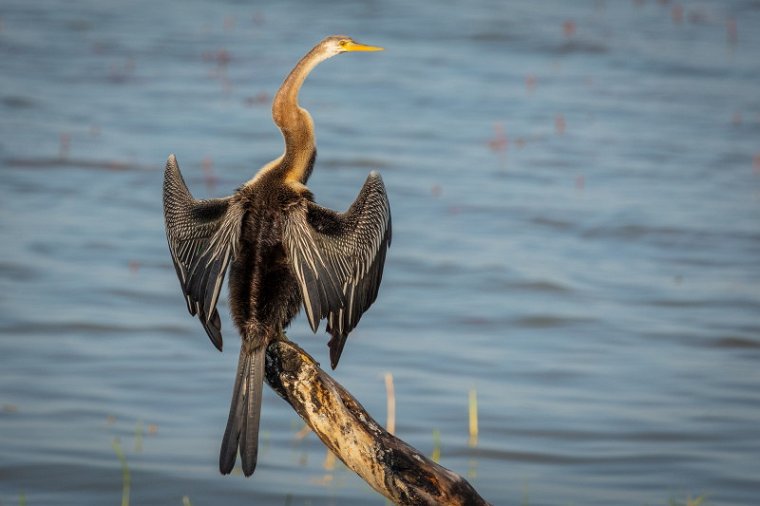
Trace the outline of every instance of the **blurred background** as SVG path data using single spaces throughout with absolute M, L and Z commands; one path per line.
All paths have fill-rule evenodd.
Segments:
M 493 504 L 752 504 L 760 494 L 760 62 L 760 1 L 467 1 L 209 2 L 4 0 L 0 6 L 0 504 L 120 504 L 126 464 L 132 504 L 384 505 L 384 500 L 327 453 L 287 404 L 267 389 L 263 405 L 259 467 L 252 478 L 218 475 L 217 454 L 227 415 L 239 343 L 223 300 L 221 310 L 227 347 L 215 352 L 197 320 L 188 316 L 165 242 L 161 201 L 162 171 L 168 153 L 175 153 L 196 198 L 227 195 L 282 151 L 282 138 L 269 117 L 272 96 L 297 60 L 327 34 L 340 33 L 387 48 L 383 53 L 341 55 L 317 67 L 300 96 L 315 122 L 320 154 L 310 184 L 319 203 L 340 210 L 350 205 L 370 169 L 380 170 L 390 193 L 395 234 L 378 300 L 352 334 L 335 375 L 382 424 L 386 421 L 386 375 L 395 385 L 397 435 L 468 479 Z M 326 333 L 313 335 L 301 315 L 288 334 L 326 365 Z M 477 397 L 478 438 L 469 438 L 469 398 Z

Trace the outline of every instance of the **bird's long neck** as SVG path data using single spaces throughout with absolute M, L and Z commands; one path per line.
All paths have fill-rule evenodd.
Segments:
M 309 113 L 298 105 L 298 94 L 305 79 L 312 70 L 321 62 L 329 57 L 317 46 L 301 59 L 285 80 L 278 91 L 273 102 L 272 114 L 274 122 L 281 129 L 285 142 L 285 151 L 282 166 L 286 168 L 285 179 L 305 183 L 310 173 L 316 148 L 312 119 Z

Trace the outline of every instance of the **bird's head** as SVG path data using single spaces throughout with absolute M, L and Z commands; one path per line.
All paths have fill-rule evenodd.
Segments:
M 364 52 L 371 51 L 383 51 L 382 47 L 366 45 L 358 43 L 349 37 L 342 35 L 335 35 L 324 38 L 320 45 L 325 53 L 329 57 L 345 52 L 360 51 Z

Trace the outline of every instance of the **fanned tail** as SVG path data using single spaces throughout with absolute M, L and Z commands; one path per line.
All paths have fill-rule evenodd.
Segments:
M 239 448 L 242 464 L 242 469 L 245 476 L 253 475 L 257 461 L 259 421 L 262 395 L 265 360 L 265 346 L 259 346 L 249 351 L 244 344 L 241 350 L 228 420 L 221 448 L 219 465 L 222 474 L 229 474 L 233 469 Z

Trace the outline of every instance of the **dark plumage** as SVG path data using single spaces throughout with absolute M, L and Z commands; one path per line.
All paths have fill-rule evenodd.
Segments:
M 216 307 L 225 274 L 229 269 L 229 297 L 232 318 L 241 335 L 242 343 L 229 416 L 220 453 L 220 470 L 224 475 L 232 471 L 239 448 L 244 475 L 249 476 L 254 472 L 257 458 L 259 416 L 263 384 L 265 350 L 268 343 L 281 337 L 284 330 L 303 304 L 311 327 L 316 333 L 320 320 L 327 319 L 331 366 L 337 366 L 348 334 L 377 297 L 386 253 L 391 241 L 390 209 L 382 179 L 376 172 L 370 173 L 354 203 L 344 214 L 318 206 L 305 184 L 313 168 L 316 152 L 311 116 L 297 102 L 298 92 L 306 76 L 319 62 L 344 51 L 367 51 L 381 49 L 358 44 L 344 36 L 331 36 L 319 43 L 298 63 L 278 91 L 273 104 L 273 119 L 283 133 L 286 147 L 283 155 L 265 166 L 231 196 L 221 199 L 195 200 L 189 192 L 173 155 L 167 161 L 164 183 L 164 211 L 169 247 L 189 312 L 199 318 L 214 346 L 222 350 L 221 322 Z

